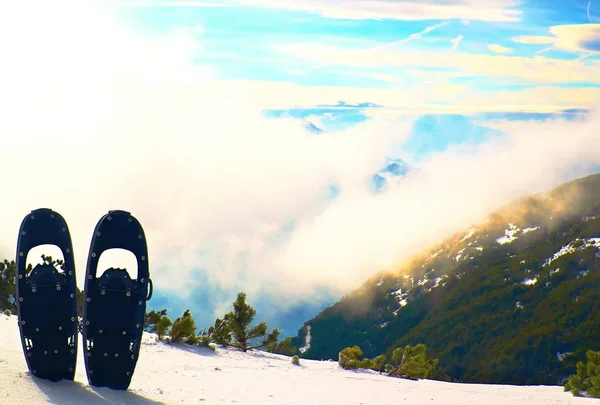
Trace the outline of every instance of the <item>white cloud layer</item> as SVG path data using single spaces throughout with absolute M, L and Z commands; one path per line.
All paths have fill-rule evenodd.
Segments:
M 564 180 L 560 173 L 577 163 L 580 170 L 573 175 L 585 175 L 591 165 L 600 162 L 600 149 L 591 147 L 599 142 L 598 121 L 542 124 L 518 124 L 506 141 L 488 143 L 473 149 L 450 150 L 421 163 L 425 175 L 411 178 L 385 194 L 373 197 L 368 190 L 368 177 L 378 169 L 390 149 L 405 140 L 410 131 L 410 120 L 382 117 L 341 133 L 310 137 L 296 120 L 268 120 L 261 115 L 262 102 L 245 89 L 212 81 L 210 69 L 189 63 L 191 57 L 202 50 L 183 35 L 159 39 L 143 39 L 115 23 L 106 13 L 78 2 L 52 2 L 33 15 L 25 4 L 3 2 L 0 6 L 0 45 L 6 60 L 0 67 L 0 128 L 3 166 L 0 182 L 5 193 L 0 218 L 0 255 L 13 257 L 20 220 L 33 208 L 50 207 L 62 213 L 68 221 L 74 241 L 80 286 L 92 230 L 99 217 L 112 208 L 130 210 L 144 225 L 150 246 L 150 262 L 158 291 L 172 290 L 184 295 L 193 287 L 187 277 L 193 269 L 204 268 L 213 283 L 249 291 L 285 289 L 291 297 L 309 294 L 316 284 L 348 289 L 378 269 L 393 266 L 409 254 L 482 217 L 490 209 L 518 195 L 546 188 Z M 322 198 L 329 183 L 337 182 L 343 190 L 338 200 L 327 206 Z M 289 223 L 296 223 L 293 231 L 277 238 Z

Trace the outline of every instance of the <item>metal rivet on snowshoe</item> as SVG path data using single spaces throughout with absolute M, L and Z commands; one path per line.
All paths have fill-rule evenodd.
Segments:
M 21 279 L 22 279 L 23 275 L 21 274 L 19 274 L 18 278 Z
M 37 370 L 32 370 L 32 373 L 35 374 L 37 373 Z
M 26 235 L 26 231 L 22 231 L 21 234 L 22 235 Z
M 140 328 L 140 324 L 136 324 L 136 328 Z
M 132 374 L 129 372 L 127 372 L 126 375 L 129 376 Z
M 23 256 L 23 252 L 19 252 L 19 256 L 22 257 Z
M 145 282 L 145 278 L 142 278 L 141 281 L 143 284 Z
M 29 351 L 27 354 L 28 357 L 31 357 L 32 355 L 31 351 L 30 353 Z
M 96 253 L 94 252 L 90 255 L 94 258 L 96 257 Z
M 35 215 L 31 215 L 31 217 L 30 217 L 32 220 L 35 219 Z
M 51 214 L 51 218 L 54 219 L 55 217 L 55 215 L 53 214 Z
M 126 335 L 126 331 L 123 331 L 122 334 L 125 335 Z
M 54 353 L 57 354 L 58 354 L 58 350 L 54 350 Z
M 71 275 L 72 275 L 72 271 L 69 271 L 68 274 Z
M 75 321 L 75 317 L 71 317 L 71 321 L 74 322 Z
M 89 351 L 87 354 L 87 357 L 91 357 L 91 353 Z
M 66 248 L 66 252 L 69 253 L 70 253 L 70 248 Z
M 62 326 L 59 326 L 58 329 L 61 330 L 63 329 Z
M 97 232 L 96 235 L 97 236 L 101 236 L 101 232 Z
M 71 372 L 73 371 L 73 368 L 71 367 L 70 366 L 68 370 Z
M 131 359 L 135 359 L 135 355 L 131 355 Z
M 22 321 L 21 324 L 24 325 L 27 323 L 24 321 Z
M 86 300 L 88 302 L 92 301 L 90 300 L 92 299 L 88 297 Z
M 142 239 L 142 234 L 139 234 L 138 237 L 140 239 Z
M 113 218 L 110 216 L 108 216 L 107 219 L 110 220 Z
M 75 352 L 74 348 L 73 350 L 72 348 L 70 352 L 72 353 L 70 354 L 72 354 L 76 353 Z
M 105 293 L 105 290 L 101 290 L 101 295 L 105 295 L 106 291 Z
M 74 298 L 74 294 L 70 294 L 70 297 L 73 298 Z
M 93 277 L 92 275 L 89 275 L 88 278 L 89 279 L 91 280 Z
M 141 301 L 139 301 L 139 305 L 142 305 L 144 303 Z
M 36 292 L 36 288 L 32 288 L 32 293 L 35 293 Z
M 90 323 L 90 321 L 86 321 L 86 325 L 89 325 Z
M 38 328 L 36 328 L 36 332 L 39 332 L 41 330 Z
M 131 294 L 128 290 L 126 293 L 126 297 L 127 295 L 129 297 Z
M 115 353 L 114 357 L 118 357 L 120 355 L 117 353 Z
M 62 229 L 63 232 L 66 232 L 66 228 L 64 226 Z
M 104 353 L 104 356 L 107 357 L 108 355 L 108 353 Z
M 23 302 L 23 297 L 20 297 L 19 300 L 21 302 Z
M 60 291 L 61 290 L 61 286 L 59 284 L 56 288 L 57 291 Z
M 44 355 L 47 355 L 49 353 L 46 351 L 44 351 Z
M 128 218 L 128 222 L 132 223 L 130 222 L 132 222 L 132 218 Z
M 102 334 L 103 332 L 102 328 L 101 330 L 100 328 L 99 333 Z
M 94 373 L 94 371 L 92 370 L 90 370 L 90 375 Z

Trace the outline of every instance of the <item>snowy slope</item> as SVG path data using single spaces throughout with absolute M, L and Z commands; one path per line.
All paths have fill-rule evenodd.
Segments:
M 371 372 L 357 372 L 341 370 L 335 362 L 301 360 L 302 367 L 292 365 L 288 357 L 259 352 L 246 354 L 234 351 L 218 349 L 216 354 L 209 350 L 184 346 L 172 347 L 163 343 L 156 343 L 153 335 L 145 335 L 140 359 L 129 391 L 123 392 L 91 388 L 87 383 L 81 349 L 75 382 L 54 383 L 32 377 L 28 371 L 21 351 L 16 316 L 9 317 L 0 314 L 0 403 L 4 405 L 37 404 L 98 405 L 207 404 L 316 404 L 339 405 L 364 404 L 443 404 L 450 405 L 487 404 L 526 404 L 530 405 L 596 403 L 593 399 L 574 398 L 570 393 L 563 392 L 561 387 L 523 387 L 457 384 L 423 380 L 417 382 L 387 377 Z

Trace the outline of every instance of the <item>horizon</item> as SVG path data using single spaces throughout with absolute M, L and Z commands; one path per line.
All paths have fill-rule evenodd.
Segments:
M 65 216 L 73 239 L 79 285 L 82 289 L 87 251 L 95 224 L 107 210 L 124 209 L 139 219 L 148 237 L 150 270 L 156 291 L 148 310 L 167 308 L 174 319 L 189 307 L 199 325 L 210 325 L 227 310 L 240 290 L 246 292 L 259 317 L 291 337 L 303 323 L 378 272 L 398 266 L 411 255 L 481 220 L 496 208 L 521 196 L 548 190 L 564 182 L 600 172 L 600 151 L 589 146 L 598 141 L 600 78 L 600 1 L 577 1 L 552 7 L 540 1 L 498 0 L 484 4 L 468 0 L 434 1 L 347 1 L 342 8 L 335 1 L 257 0 L 202 1 L 134 0 L 103 2 L 63 0 L 37 4 L 35 14 L 24 4 L 0 4 L 0 43 L 8 56 L 0 71 L 4 168 L 0 182 L 8 192 L 0 218 L 0 258 L 14 259 L 19 222 L 30 210 L 48 206 Z M 398 159 L 417 170 L 386 176 L 380 189 L 372 177 L 386 169 L 390 159 Z

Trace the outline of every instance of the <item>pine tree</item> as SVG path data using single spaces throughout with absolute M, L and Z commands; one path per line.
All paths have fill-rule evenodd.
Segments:
M 403 348 L 398 348 L 393 351 L 392 355 L 393 367 L 389 367 L 386 364 L 386 370 L 392 370 L 388 372 L 390 375 L 413 379 L 424 378 L 428 378 L 432 376 L 437 366 L 438 360 L 436 359 L 428 359 L 426 353 L 427 347 L 423 344 L 418 344 L 415 346 L 408 345 Z
M 169 334 L 171 343 L 183 341 L 189 344 L 196 344 L 198 339 L 196 335 L 196 325 L 194 320 L 189 310 L 187 308 L 182 317 L 178 318 L 174 321 L 171 329 Z
M 264 321 L 254 326 L 250 326 L 256 315 L 256 310 L 246 303 L 246 293 L 239 292 L 236 300 L 233 304 L 233 310 L 225 315 L 224 319 L 225 325 L 220 325 L 222 328 L 222 342 L 227 345 L 235 347 L 245 352 L 251 349 L 256 349 L 265 348 L 270 345 L 276 343 L 280 333 L 279 329 L 274 329 L 269 333 L 267 333 L 267 325 Z
M 564 388 L 565 391 L 571 391 L 574 396 L 581 396 L 585 394 L 596 398 L 600 398 L 600 352 L 589 350 L 586 352 L 587 362 L 585 363 L 580 361 L 576 365 L 577 373 L 569 377 L 566 382 Z
M 272 353 L 286 355 L 295 355 L 297 352 L 297 348 L 293 346 L 292 347 L 292 343 L 293 337 L 288 337 L 283 340 L 279 342 L 268 345 L 266 349 Z

